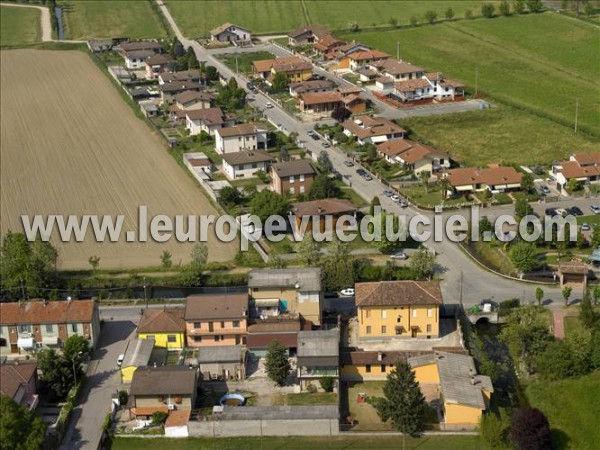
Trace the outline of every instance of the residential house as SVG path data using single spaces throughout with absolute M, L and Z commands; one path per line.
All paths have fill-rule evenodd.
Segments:
M 257 316 L 264 318 L 251 319 L 248 326 L 247 347 L 252 354 L 258 357 L 264 357 L 271 341 L 277 340 L 288 351 L 288 355 L 296 351 L 297 345 L 297 336 L 299 331 L 303 330 L 309 330 L 313 327 L 311 322 L 302 322 L 298 315 L 284 314 L 280 314 L 279 303 L 279 299 L 256 299 L 252 301 L 258 310 L 262 310 L 269 309 L 277 312 L 277 315 L 265 315 Z
M 3 360 L 0 364 L 0 394 L 9 398 L 31 411 L 35 409 L 39 402 L 39 397 L 37 391 L 38 386 L 37 367 L 37 363 L 28 361 L 27 362 L 19 361 L 10 362 Z
M 210 135 L 215 135 L 215 131 L 224 127 L 229 127 L 235 125 L 235 116 L 231 114 L 225 113 L 217 107 L 186 111 L 186 128 L 190 131 L 190 135 L 195 135 L 199 134 L 203 131 Z
M 288 33 L 289 44 L 290 46 L 305 45 L 312 44 L 318 42 L 323 38 L 330 35 L 327 29 L 321 26 L 317 25 L 309 25 L 311 26 L 306 26 Z
M 387 76 L 379 76 L 374 80 L 375 82 L 375 86 L 379 91 L 386 92 L 393 91 L 395 85 L 394 81 L 391 77 Z
M 150 99 L 146 100 L 139 100 L 138 104 L 143 115 L 148 118 L 153 117 L 157 117 L 159 114 L 159 110 L 158 105 L 159 101 L 156 99 Z
M 222 346 L 204 346 L 199 349 L 198 354 L 198 363 L 200 372 L 203 380 L 244 380 L 246 377 L 246 367 L 247 349 L 240 345 L 226 345 Z
M 344 41 L 340 40 L 329 34 L 327 34 L 321 38 L 313 44 L 313 48 L 321 55 L 325 56 L 330 53 L 343 46 L 347 43 Z
M 139 41 L 125 42 L 118 44 L 122 52 L 138 51 L 143 50 L 150 50 L 154 53 L 160 53 L 162 50 L 161 44 L 155 41 L 150 41 L 147 40 L 143 41 Z
M 215 131 L 215 148 L 217 152 L 223 154 L 248 150 L 266 149 L 268 140 L 268 131 L 255 123 L 245 123 L 233 126 L 220 128 Z
M 476 428 L 479 424 L 483 413 L 489 408 L 491 395 L 494 391 L 490 377 L 477 374 L 473 358 L 469 355 L 447 352 L 437 351 L 431 354 L 408 358 L 408 362 L 415 374 L 415 378 L 421 386 L 430 385 L 438 386 L 443 407 L 443 421 L 440 425 L 443 430 L 468 430 Z
M 339 357 L 340 335 L 339 330 L 337 329 L 324 330 L 298 331 L 297 356 L 297 376 L 299 385 L 301 390 L 307 389 L 309 385 L 313 385 L 317 388 L 320 379 L 324 377 L 330 377 L 334 378 L 337 384 L 339 373 Z
M 186 110 L 207 109 L 213 106 L 215 100 L 215 96 L 206 92 L 190 91 L 185 91 L 178 94 L 173 97 L 174 105 L 181 110 Z
M 52 348 L 60 350 L 68 338 L 74 335 L 83 336 L 88 340 L 91 348 L 95 348 L 98 342 L 100 333 L 100 324 L 98 308 L 93 300 L 73 300 L 57 301 L 36 300 L 23 302 L 0 302 L 0 355 L 21 354 L 44 348 Z
M 210 31 L 212 41 L 227 42 L 234 44 L 236 46 L 240 46 L 251 45 L 252 37 L 250 30 L 244 28 L 230 23 L 226 23 Z
M 445 77 L 443 73 L 439 72 L 432 72 L 424 75 L 424 77 L 430 82 L 434 89 L 433 99 L 437 101 L 446 101 L 464 97 L 464 84 L 458 81 Z
M 356 74 L 359 75 L 359 80 L 361 83 L 368 84 L 374 82 L 377 77 L 379 76 L 379 72 L 375 69 L 371 68 L 362 68 L 364 69 L 360 69 L 356 70 Z
M 356 381 L 385 380 L 390 372 L 394 369 L 396 364 L 401 361 L 405 361 L 410 357 L 433 354 L 431 351 L 405 351 L 383 350 L 379 351 L 375 350 L 351 350 L 349 351 L 343 351 L 340 356 L 340 379 L 347 381 Z
M 170 365 L 158 367 L 140 367 L 134 372 L 129 391 L 129 400 L 130 412 L 137 420 L 146 424 L 152 419 L 152 414 L 159 411 L 168 413 L 177 410 L 190 410 L 196 408 L 196 397 L 198 381 L 198 371 L 187 366 L 174 366 Z
M 140 367 L 144 367 L 149 365 L 150 360 L 154 347 L 154 339 L 133 339 L 128 341 L 124 354 L 124 357 L 120 367 L 121 383 L 130 383 L 136 370 Z
M 344 129 L 344 135 L 356 137 L 356 142 L 361 145 L 369 143 L 372 144 L 377 144 L 394 139 L 402 139 L 407 131 L 388 119 L 364 115 L 345 120 L 342 125 Z
M 290 95 L 293 97 L 298 97 L 303 94 L 309 93 L 324 92 L 333 90 L 334 86 L 334 83 L 328 80 L 308 80 L 310 81 L 305 81 L 290 83 L 289 88 Z
M 204 75 L 200 73 L 199 69 L 192 69 L 188 70 L 171 72 L 164 72 L 160 73 L 158 77 L 159 85 L 165 84 L 178 81 L 179 82 L 193 82 L 203 84 L 204 79 Z
M 183 155 L 183 161 L 185 166 L 192 172 L 200 171 L 204 173 L 209 176 L 213 173 L 213 165 L 209 158 L 204 153 L 200 152 L 188 152 Z
M 330 112 L 344 106 L 342 99 L 342 95 L 336 91 L 329 91 L 325 92 L 311 92 L 300 95 L 300 110 L 307 113 L 314 114 L 326 112 Z
M 388 59 L 390 55 L 384 52 L 377 50 L 368 50 L 364 51 L 357 51 L 349 54 L 344 58 L 348 59 L 348 67 L 353 71 L 355 71 L 365 67 L 375 62 Z
M 388 59 L 381 64 L 378 68 L 379 71 L 383 76 L 391 78 L 394 82 L 421 78 L 426 74 L 425 69 L 403 61 L 394 59 Z
M 349 218 L 354 218 L 357 210 L 351 201 L 345 199 L 330 198 L 294 203 L 291 212 L 294 218 L 293 227 L 294 235 L 301 240 L 306 232 L 312 232 L 316 225 L 316 230 L 321 233 L 334 233 L 339 221 L 339 226 L 343 227 L 343 222 Z
M 311 322 L 317 325 L 321 324 L 323 297 L 321 285 L 321 272 L 319 268 L 308 268 L 298 269 L 256 269 L 250 271 L 248 285 L 251 302 L 258 305 L 267 300 L 275 303 L 281 313 L 298 314 L 302 320 Z
M 259 150 L 248 150 L 232 153 L 225 153 L 223 156 L 223 170 L 228 178 L 232 180 L 240 178 L 250 178 L 256 176 L 257 171 L 263 171 L 268 174 L 271 165 L 275 158 L 265 151 Z
M 207 294 L 187 297 L 185 315 L 187 335 L 187 347 L 220 346 L 226 345 L 232 346 L 246 343 L 246 339 L 248 308 L 248 294 Z
M 271 184 L 271 189 L 280 195 L 284 195 L 289 194 L 293 196 L 299 193 L 306 193 L 308 192 L 317 173 L 311 162 L 308 160 L 301 159 L 273 164 L 270 173 L 272 181 Z
M 416 174 L 423 172 L 428 172 L 431 174 L 436 171 L 450 168 L 451 160 L 449 154 L 440 150 L 435 149 L 418 142 L 411 141 L 406 139 L 396 139 L 382 143 L 377 146 L 377 152 L 379 156 L 384 158 L 389 164 L 401 164 L 406 168 L 412 171 Z
M 357 283 L 355 287 L 355 298 L 359 327 L 358 334 L 360 340 L 386 340 L 398 338 L 439 338 L 439 307 L 442 303 L 442 296 L 439 283 L 432 281 L 383 281 L 379 282 Z
M 360 90 L 357 92 L 347 88 L 345 89 L 339 89 L 340 94 L 342 95 L 342 100 L 343 106 L 347 109 L 353 114 L 365 114 L 367 107 L 367 101 L 361 95 Z
M 148 339 L 153 340 L 156 347 L 172 349 L 182 349 L 185 345 L 185 322 L 182 316 L 184 312 L 182 308 L 166 309 L 148 309 L 144 309 L 137 328 L 137 337 L 140 339 Z
M 447 172 L 447 176 L 454 194 L 455 193 L 477 192 L 488 190 L 493 193 L 520 189 L 523 174 L 518 172 L 512 167 L 504 167 L 496 165 L 492 165 L 491 167 L 483 169 L 473 168 L 462 168 L 452 169 Z
M 337 69 L 350 69 L 350 61 L 348 57 L 352 53 L 369 51 L 371 48 L 363 44 L 358 43 L 355 41 L 353 41 L 344 45 L 338 46 L 330 51 L 325 55 L 326 59 L 331 60 L 335 60 L 339 63 L 334 67 Z
M 146 69 L 146 60 L 151 57 L 155 55 L 155 52 L 151 50 L 135 50 L 123 52 L 124 59 L 126 68 L 131 70 L 142 69 Z
M 464 86 L 462 83 L 446 78 L 439 72 L 425 74 L 422 78 L 417 78 L 396 82 L 393 92 L 393 95 L 403 101 L 414 101 L 429 100 L 442 101 L 453 100 L 464 97 Z
M 561 162 L 553 165 L 550 174 L 557 182 L 558 189 L 564 189 L 569 181 L 573 179 L 580 181 L 584 184 L 589 183 L 596 184 L 600 182 L 600 152 L 591 152 L 589 153 L 580 153 L 572 154 L 568 161 Z
M 146 78 L 150 79 L 154 79 L 158 77 L 160 73 L 165 72 L 172 61 L 169 55 L 165 54 L 155 54 L 150 56 L 145 60 L 146 72 Z
M 171 104 L 175 95 L 188 91 L 200 91 L 202 87 L 199 83 L 191 81 L 174 81 L 169 83 L 159 84 L 158 89 L 160 93 L 161 97 L 161 104 Z
M 277 73 L 282 73 L 286 75 L 289 83 L 307 81 L 312 77 L 312 61 L 298 56 L 290 56 L 280 58 L 254 61 L 252 64 L 253 76 L 264 79 L 269 83 Z

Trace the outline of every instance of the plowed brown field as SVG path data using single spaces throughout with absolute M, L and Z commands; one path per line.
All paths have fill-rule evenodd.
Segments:
M 172 217 L 177 214 L 216 214 L 215 210 L 201 190 L 168 154 L 161 140 L 141 121 L 135 116 L 106 77 L 82 51 L 9 50 L 0 52 L 1 111 L 0 200 L 2 235 L 8 230 L 23 231 L 20 215 L 76 214 L 125 215 L 123 230 L 137 230 L 137 207 L 147 204 L 149 217 L 157 213 Z M 193 243 L 180 243 L 173 239 L 165 244 L 152 241 L 127 243 L 123 232 L 119 242 L 96 243 L 89 231 L 84 242 L 61 243 L 55 230 L 51 240 L 59 252 L 59 267 L 63 269 L 89 268 L 88 258 L 93 255 L 100 256 L 100 268 L 127 268 L 160 265 L 160 254 L 166 249 L 173 254 L 173 263 L 188 262 Z M 215 261 L 229 260 L 235 255 L 235 244 L 223 244 L 212 236 L 209 245 L 209 259 Z

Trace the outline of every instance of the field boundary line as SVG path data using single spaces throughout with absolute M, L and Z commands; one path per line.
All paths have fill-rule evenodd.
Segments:
M 301 0 L 301 4 L 303 11 L 305 19 L 306 25 L 310 25 L 311 23 L 311 22 L 307 6 L 305 0 Z

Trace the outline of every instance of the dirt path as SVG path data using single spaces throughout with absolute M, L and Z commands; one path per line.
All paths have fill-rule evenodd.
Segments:
M 555 338 L 560 339 L 564 339 L 565 335 L 564 326 L 564 317 L 565 315 L 563 309 L 559 310 L 553 310 L 553 324 L 554 334 Z
M 40 20 L 41 18 L 42 40 L 44 42 L 48 42 L 53 41 L 52 36 L 52 29 L 51 24 L 50 13 L 48 7 L 38 6 L 34 5 L 30 5 L 7 3 L 0 3 L 0 6 L 16 7 L 31 8 L 39 9 L 41 12 Z

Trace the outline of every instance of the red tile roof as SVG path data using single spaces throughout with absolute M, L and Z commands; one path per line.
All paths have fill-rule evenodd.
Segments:
M 161 310 L 149 309 L 145 309 L 137 327 L 137 333 L 163 333 L 174 332 L 183 333 L 185 330 L 185 322 L 183 318 L 184 311 L 181 307 L 177 309 L 167 309 Z
M 358 61 L 378 59 L 384 59 L 389 58 L 390 55 L 384 52 L 377 50 L 370 50 L 366 51 L 360 51 L 351 53 L 348 57 L 352 60 Z
M 8 363 L 9 362 L 0 364 L 0 394 L 7 396 L 13 400 L 22 384 L 28 384 L 31 379 L 35 374 L 37 370 L 37 364 L 34 362 L 23 363 L 23 362 Z
M 485 169 L 471 168 L 465 168 L 453 169 L 448 172 L 448 177 L 452 186 L 461 186 L 477 184 L 485 184 L 489 186 L 512 184 L 520 184 L 523 174 L 518 172 L 512 167 L 503 167 L 499 166 Z
M 4 325 L 25 324 L 34 324 L 78 322 L 91 322 L 94 315 L 95 305 L 93 300 L 51 301 L 39 301 L 19 302 L 4 302 L 0 303 L 0 323 Z
M 342 124 L 344 128 L 360 139 L 377 136 L 402 133 L 407 131 L 388 119 L 364 115 L 363 116 L 359 116 L 347 120 Z
M 415 281 L 405 280 L 403 281 L 389 281 L 358 283 L 355 286 L 355 297 L 356 305 L 360 307 L 369 306 L 390 306 L 413 305 L 429 305 L 442 303 L 442 295 L 438 281 Z
M 323 92 L 311 92 L 305 93 L 301 95 L 301 99 L 304 105 L 310 105 L 341 102 L 342 101 L 342 97 L 340 93 L 336 91 L 327 91 Z
M 406 163 L 413 164 L 427 157 L 439 156 L 448 157 L 448 153 L 433 148 L 420 143 L 405 139 L 395 139 L 379 144 L 378 147 L 378 152 L 382 153 L 391 158 L 398 156 Z
M 582 166 L 576 161 L 567 161 L 562 163 L 562 170 L 561 172 L 566 179 L 579 178 L 585 178 L 600 175 L 600 167 L 593 165 Z

